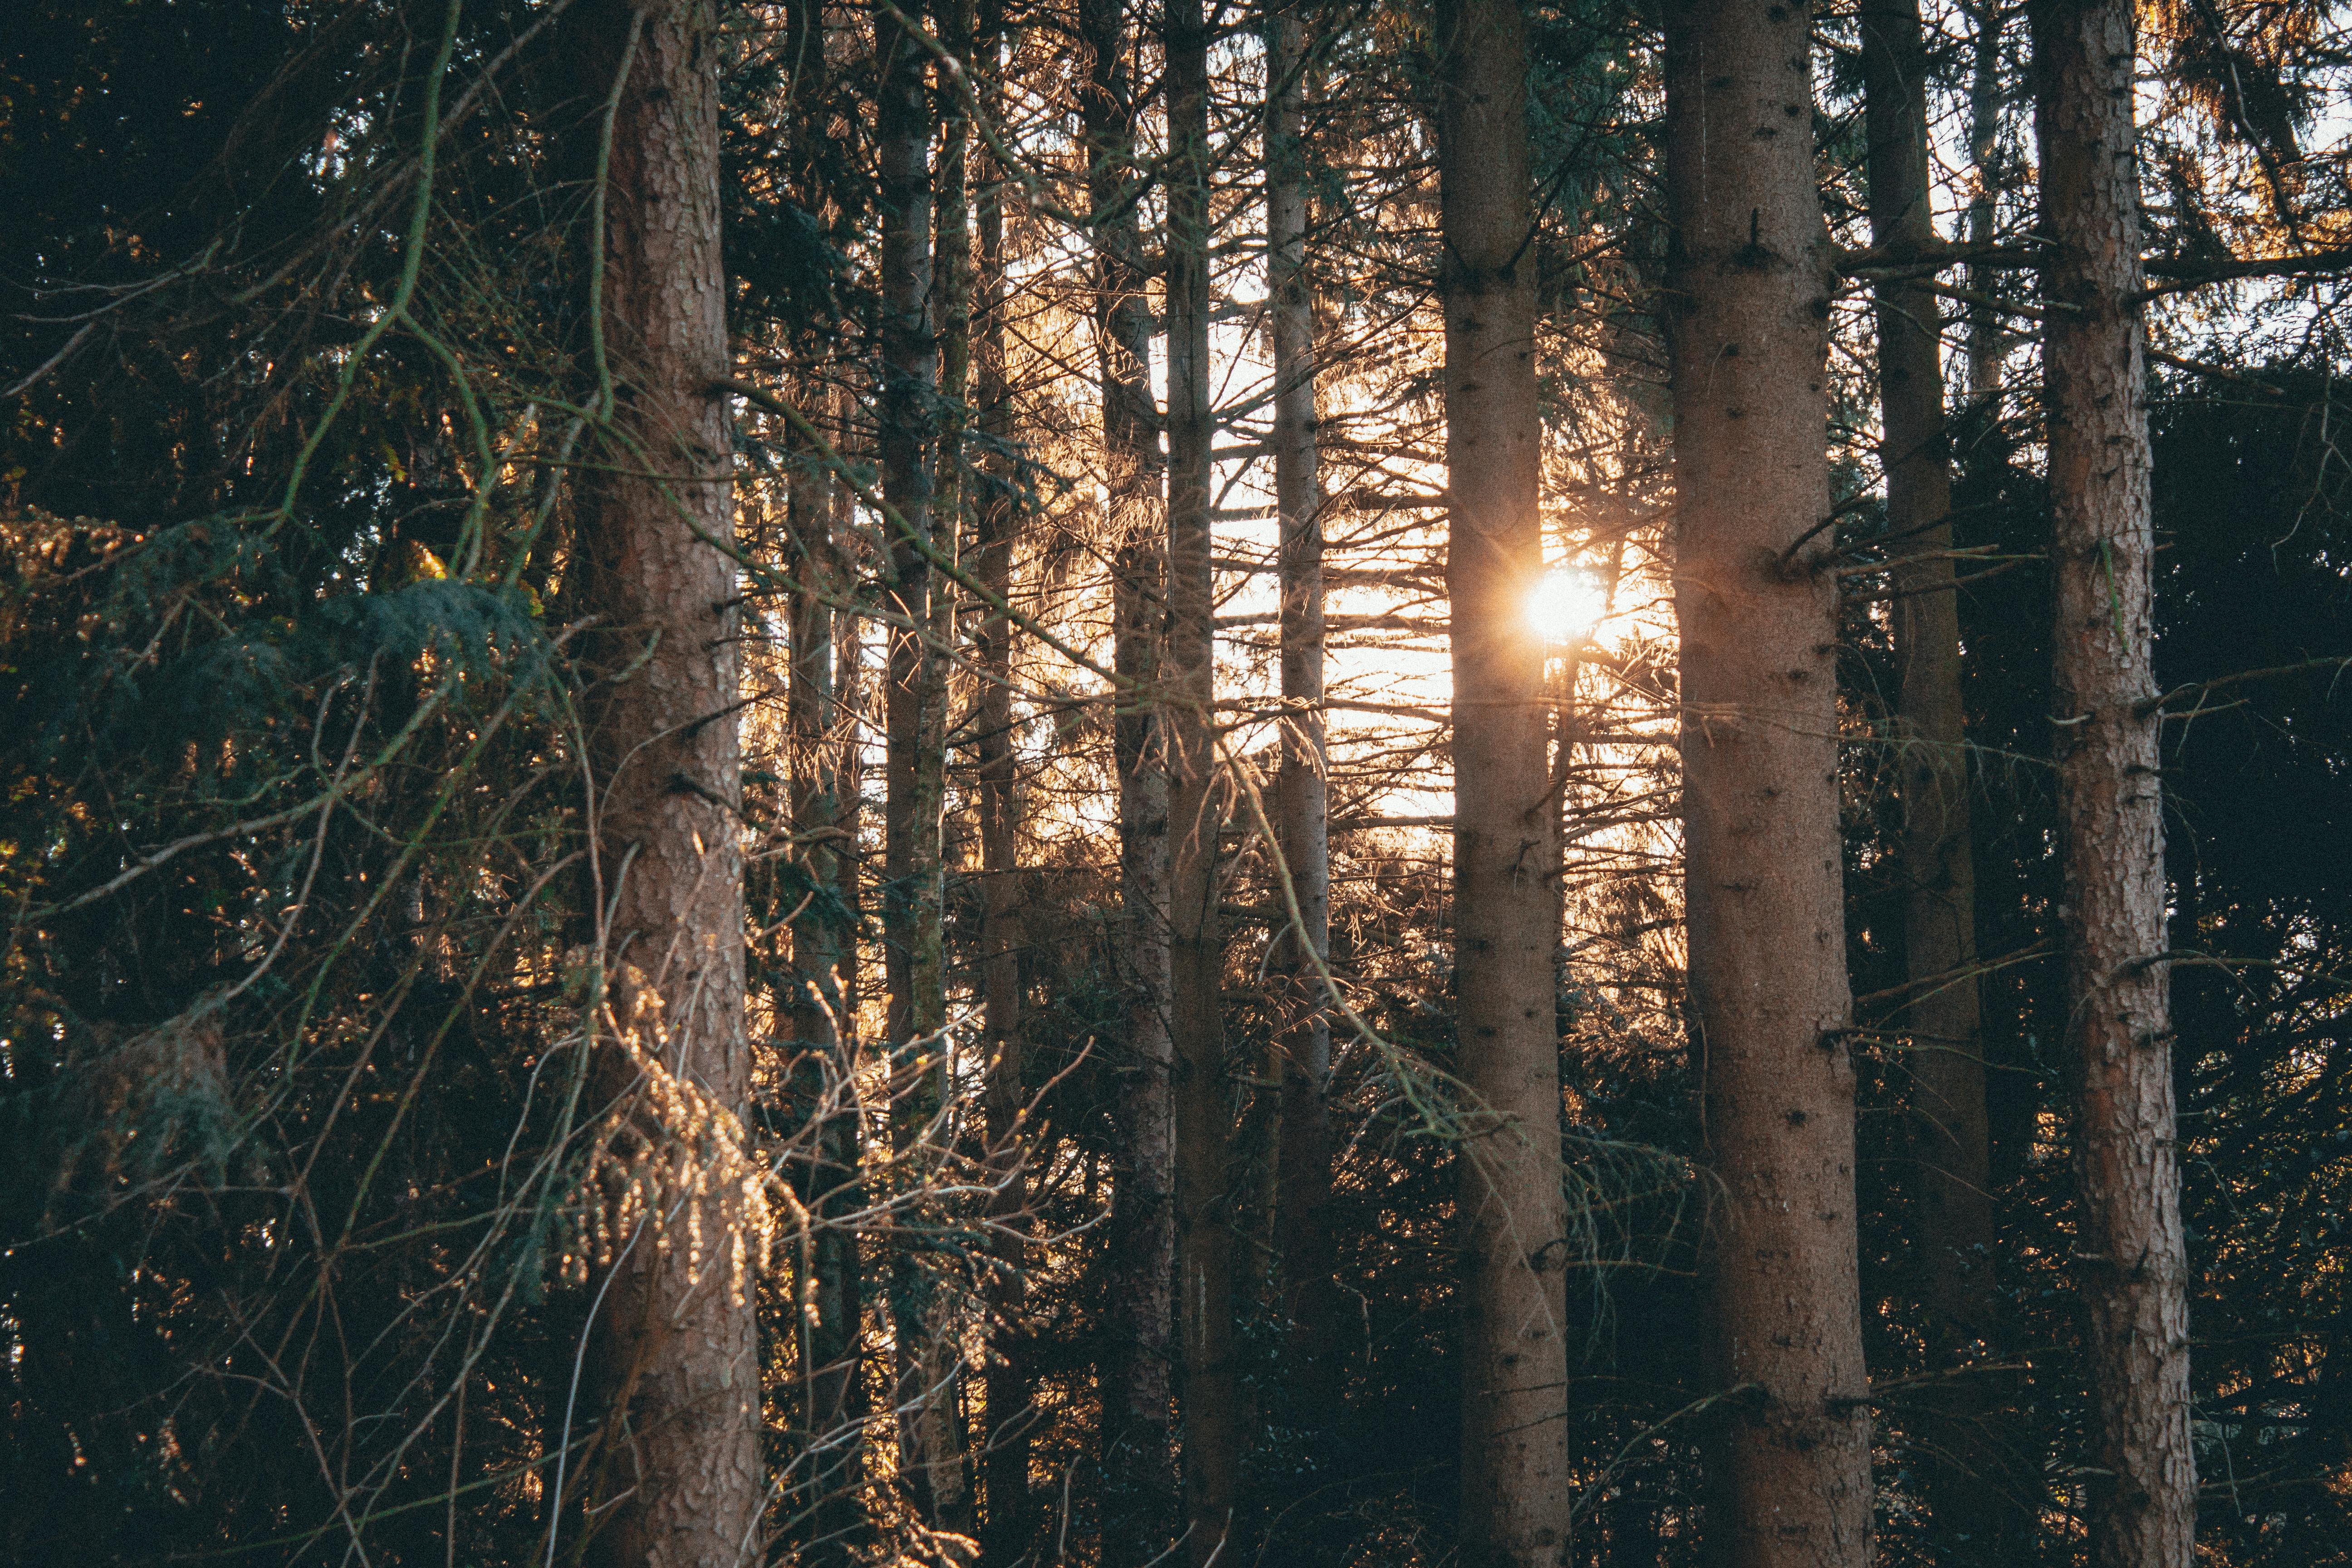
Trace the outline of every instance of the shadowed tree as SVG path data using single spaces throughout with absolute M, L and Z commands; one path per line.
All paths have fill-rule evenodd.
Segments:
M 1948 1375 L 1973 1361 L 1993 1361 L 2000 1337 L 1986 1081 L 1976 974 L 1975 890 L 1951 510 L 1952 483 L 1937 297 L 1918 281 L 1895 278 L 1875 284 L 1885 527 L 1896 562 L 1890 610 L 1898 685 L 1894 734 L 1901 809 L 1906 1027 L 1911 1040 L 1912 1142 L 1921 1187 L 1920 1225 L 1932 1370 L 1946 1375 L 1919 1400 L 1920 1429 L 1936 1537 L 1951 1563 L 2011 1562 L 2031 1526 L 2016 1505 L 2005 1444 L 1991 1422 L 1995 1390 L 1984 1375 Z M 1896 262 L 1936 246 L 1929 177 L 1927 50 L 1917 0 L 1869 0 L 1861 12 L 1872 244 Z
M 1284 1312 L 1288 1321 L 1298 1418 L 1311 1426 L 1328 1426 L 1337 1415 L 1340 1386 L 1331 1338 L 1342 1306 L 1333 1277 L 1333 1248 L 1325 1216 L 1331 1186 L 1330 1080 L 1332 1043 L 1328 998 L 1315 960 L 1328 955 L 1330 887 L 1325 699 L 1325 607 L 1313 289 L 1307 267 L 1307 174 L 1302 132 L 1307 32 L 1296 7 L 1273 9 L 1265 20 L 1270 98 L 1265 130 L 1265 195 L 1275 426 L 1273 462 L 1278 524 L 1282 731 L 1276 826 L 1299 918 L 1282 932 L 1273 968 L 1287 979 L 1292 1022 L 1282 1049 L 1276 1205 Z
M 1525 594 L 1540 574 L 1540 416 L 1534 362 L 1536 308 L 1523 21 L 1516 0 L 1448 0 L 1436 13 L 1439 167 L 1444 247 L 1444 369 L 1454 803 L 1453 920 L 1458 1075 L 1470 1094 L 1457 1195 L 1463 1273 L 1461 1490 L 1463 1562 L 1476 1568 L 1550 1568 L 1566 1547 L 1570 1506 L 1566 1445 L 1565 1251 L 1567 1228 L 1553 957 L 1557 938 L 1559 834 L 1549 774 L 1543 646 L 1526 623 Z
M 1151 328 L 1135 205 L 1140 195 L 1134 168 L 1137 109 L 1121 0 L 1080 0 L 1078 20 L 1087 67 L 1080 108 L 1092 224 L 1093 332 L 1101 401 L 1107 521 L 1114 554 L 1114 662 L 1124 686 L 1114 720 L 1113 758 L 1118 790 L 1120 916 L 1113 961 L 1122 992 L 1108 1291 L 1102 1360 L 1099 1439 L 1104 1473 L 1102 1552 L 1108 1568 L 1136 1568 L 1166 1551 L 1174 1512 L 1169 1375 L 1172 1346 L 1175 1229 L 1168 907 L 1169 784 L 1156 693 L 1164 614 L 1160 416 L 1150 384 Z
M 1178 1315 L 1181 1342 L 1181 1400 L 1188 1554 L 1196 1567 L 1223 1553 L 1231 1524 L 1243 1436 L 1234 1342 L 1232 1223 L 1226 1162 L 1233 1110 L 1224 1062 L 1218 845 L 1222 820 L 1216 749 L 1212 501 L 1214 436 L 1209 325 L 1212 311 L 1208 32 L 1202 0 L 1165 0 L 1164 36 L 1170 151 L 1164 177 L 1169 467 L 1162 716 L 1169 771 L 1170 1029 L 1173 1047 Z
M 982 1466 L 988 1516 L 982 1543 L 988 1562 L 1011 1562 L 1020 1554 L 1030 1533 L 1029 1471 L 1033 1436 L 1040 1419 L 1025 1343 L 1028 1194 L 1021 1119 L 1024 1105 L 1021 935 L 1020 798 L 1013 709 L 1015 626 L 1012 617 L 984 608 L 972 641 L 982 679 L 974 707 L 983 902 L 979 952 L 983 1046 L 989 1061 L 985 1112 L 994 1275 L 991 1300 L 1003 1328 L 986 1376 L 987 1447 Z M 997 181 L 984 178 L 978 189 L 973 404 L 987 446 L 977 467 L 975 576 L 986 592 L 1003 600 L 1013 592 L 1014 552 L 1024 512 L 1004 455 L 1015 433 L 1007 368 L 1006 290 L 1003 201 Z M 1002 89 L 1003 0 L 989 0 L 982 9 L 973 72 L 992 112 Z

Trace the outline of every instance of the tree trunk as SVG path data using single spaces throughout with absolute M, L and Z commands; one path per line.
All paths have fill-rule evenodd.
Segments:
M 847 934 L 865 930 L 866 855 L 863 846 L 867 802 L 864 742 L 874 718 L 874 696 L 865 674 L 867 620 L 857 613 L 835 616 L 834 704 L 842 742 L 834 754 L 838 837 L 842 860 L 838 885 Z M 840 952 L 840 984 L 844 1011 L 854 1044 L 867 981 L 861 942 L 845 939 Z M 847 484 L 836 484 L 832 488 L 833 537 L 843 543 L 842 567 L 845 574 L 855 574 L 855 559 L 846 546 L 857 529 L 855 499 Z M 866 455 L 850 418 L 855 409 L 855 398 L 845 390 L 835 394 L 843 422 L 837 450 L 850 463 Z
M 1108 1247 L 1108 1292 L 1099 1376 L 1103 1476 L 1101 1557 L 1107 1568 L 1136 1568 L 1167 1551 L 1175 1502 L 1171 1477 L 1169 1368 L 1173 1312 L 1174 1206 L 1167 886 L 1169 801 L 1164 750 L 1155 696 L 1164 606 L 1160 527 L 1162 468 L 1150 376 L 1151 323 L 1139 258 L 1133 173 L 1135 111 L 1120 0 L 1081 0 L 1078 18 L 1088 66 L 1082 110 L 1097 281 L 1095 338 L 1102 386 L 1107 524 L 1115 553 L 1114 663 L 1125 687 L 1114 719 L 1114 763 L 1118 776 L 1121 913 L 1114 959 L 1124 994 L 1125 1035 L 1117 1066 L 1118 1143 Z
M 965 447 L 971 363 L 971 313 L 974 282 L 968 179 L 971 129 L 961 94 L 941 89 L 936 216 L 935 310 L 940 330 L 940 405 L 932 541 L 942 555 L 952 559 L 961 548 L 968 501 Z M 922 727 L 923 850 L 930 861 L 922 887 L 915 981 L 920 1027 L 936 1034 L 936 1069 L 926 1075 L 934 1090 L 918 1100 L 926 1118 L 937 1115 L 950 1089 L 952 1040 L 946 1033 L 945 822 L 950 662 L 957 642 L 959 597 L 949 579 L 935 573 L 929 595 Z M 920 1414 L 920 1434 L 934 1524 L 967 1537 L 974 1528 L 962 1418 L 964 1373 L 958 1300 L 933 1287 L 921 1349 L 927 1401 Z M 936 8 L 940 41 L 969 69 L 974 29 L 974 0 L 941 0 Z
M 1998 494 L 2015 445 L 2005 422 L 2004 363 L 2013 344 L 1999 303 L 2003 279 L 2014 276 L 1999 259 L 1969 263 L 1963 279 L 1971 296 L 1965 317 L 1968 386 L 1966 445 L 1959 456 L 1958 472 L 1979 502 Z M 2007 0 L 1973 0 L 1974 32 L 1969 86 L 1970 193 L 1966 239 L 1972 245 L 1991 244 L 2000 233 L 1999 195 L 2015 176 L 2000 139 L 2009 111 L 2002 72 Z M 2010 998 L 1979 1029 L 1987 1047 L 1990 1179 L 1996 1191 L 2018 1178 L 2034 1143 L 2041 1097 L 2040 1074 L 2023 1040 L 2023 1023 L 2010 1004 L 2020 998 L 2012 986 L 1989 994 L 1979 987 L 1980 1002 L 1989 994 Z M 1981 910 L 2020 908 L 2028 900 L 2016 857 L 1993 853 L 1979 860 L 1978 873 L 1996 879 L 1991 889 L 1979 888 Z M 2036 1511 L 2048 1491 L 2040 1475 L 2047 1440 L 2021 1423 L 2012 1442 Z M 1962 636 L 1972 639 L 1977 604 L 1964 599 Z M 2031 1407 L 2020 1397 L 2020 1417 L 2031 1417 Z M 1997 616 L 2004 612 L 1989 599 L 1982 607 Z
M 2059 911 L 2066 973 L 2079 1230 L 2074 1248 L 2095 1401 L 2090 1560 L 2100 1568 L 2187 1568 L 2193 1555 L 2197 1480 L 2190 1444 L 2186 1281 L 2171 1054 L 2158 715 L 2153 711 L 2150 458 L 2138 291 L 2143 283 L 2133 120 L 2134 14 L 2127 0 L 2042 0 L 2032 11 L 2045 259 L 2044 363 L 2053 579 L 2053 656 L 2063 884 Z
M 1175 1246 L 1173 1061 L 1167 1009 L 1170 978 L 1166 891 L 1169 800 L 1162 737 L 1152 696 L 1163 617 L 1159 550 L 1153 542 L 1131 540 L 1118 552 L 1115 588 L 1115 669 L 1140 693 L 1124 700 L 1115 722 L 1114 758 L 1120 777 L 1120 952 L 1116 960 L 1125 994 L 1126 1041 L 1118 1071 L 1118 1146 L 1110 1226 L 1106 1349 L 1099 1364 L 1105 1481 L 1103 1559 L 1108 1568 L 1135 1568 L 1165 1553 L 1176 1506 L 1171 1420 L 1171 1366 L 1173 1351 Z
M 862 1289 L 852 1215 L 861 1207 L 862 1112 L 857 1098 L 856 1023 L 843 980 L 855 926 L 842 918 L 856 865 L 841 840 L 840 768 L 847 727 L 839 718 L 835 678 L 836 625 L 826 597 L 842 590 L 834 518 L 836 481 L 813 473 L 795 478 L 791 492 L 793 576 L 787 714 L 792 774 L 792 822 L 813 903 L 793 924 L 793 999 L 788 1019 L 797 1078 L 821 1119 L 803 1198 L 820 1226 L 812 1248 L 809 1298 L 816 1315 L 802 1323 L 803 1422 L 810 1446 L 800 1507 L 811 1512 L 814 1537 L 826 1541 L 835 1556 L 858 1522 L 854 1494 L 865 1479 L 860 1426 L 865 1415 L 859 1365 Z
M 882 494 L 901 520 L 892 543 L 887 595 L 890 616 L 886 705 L 887 760 L 883 928 L 891 1047 L 896 1051 L 931 1027 L 925 970 L 926 921 L 935 918 L 939 810 L 927 762 L 923 728 L 933 672 L 922 634 L 929 626 L 932 573 L 923 547 L 933 532 L 935 416 L 940 351 L 933 310 L 931 130 L 922 45 L 886 14 L 877 12 L 876 25 L 881 56 L 877 107 L 881 220 L 880 305 L 883 355 L 878 437 Z
M 883 926 L 890 1048 L 899 1051 L 929 1023 L 918 973 L 931 884 L 939 871 L 937 804 L 929 798 L 923 726 L 931 671 L 922 638 L 930 620 L 931 570 L 922 545 L 932 533 L 934 418 L 940 350 L 933 318 L 931 135 L 923 47 L 887 14 L 877 12 L 876 26 L 881 56 L 877 108 L 881 218 L 880 275 L 882 360 L 878 437 L 882 495 L 901 520 L 892 543 L 886 595 L 890 614 L 886 702 L 886 803 Z
M 944 800 L 945 668 L 935 631 L 935 600 L 947 600 L 924 548 L 948 532 L 934 514 L 940 362 L 932 225 L 934 193 L 927 51 L 919 38 L 879 9 L 875 17 L 880 66 L 877 104 L 883 367 L 879 438 L 883 495 L 900 517 L 890 561 L 883 931 L 894 1114 L 902 1159 L 917 1176 L 929 1165 L 919 1148 L 939 1110 L 944 1023 L 941 823 Z M 930 1273 L 912 1253 L 903 1249 L 893 1258 L 891 1299 L 896 1331 L 899 1477 L 920 1515 L 936 1525 L 956 1499 L 939 1426 L 945 1406 L 931 1329 L 938 1304 Z
M 1440 279 L 1444 314 L 1454 814 L 1453 915 L 1459 1074 L 1470 1095 L 1471 1132 L 1459 1153 L 1463 1306 L 1460 1532 L 1465 1568 L 1549 1568 L 1566 1549 L 1570 1503 L 1566 1445 L 1565 1250 L 1567 1231 L 1553 955 L 1559 835 L 1549 793 L 1543 643 L 1528 627 L 1523 596 L 1542 571 L 1539 513 L 1541 431 L 1534 357 L 1535 310 L 1523 20 L 1515 0 L 1445 0 L 1437 12 L 1439 167 L 1444 258 Z
M 576 569 L 581 610 L 601 620 L 583 654 L 601 679 L 587 699 L 588 752 L 599 793 L 597 882 L 607 919 L 602 947 L 615 1013 L 639 1048 L 604 1050 L 597 1077 L 662 1164 L 717 1159 L 740 1143 L 749 1087 L 741 858 L 733 805 L 740 797 L 734 561 L 699 537 L 733 538 L 729 415 L 714 387 L 729 372 L 720 242 L 716 18 L 704 0 L 633 7 L 614 1 L 585 8 L 575 23 L 581 80 L 621 84 L 612 109 L 603 211 L 601 359 L 617 393 L 609 440 L 578 495 Z M 615 1263 L 593 1325 L 593 1363 L 606 1411 L 591 1552 L 621 1568 L 723 1568 L 757 1556 L 763 1491 L 757 1324 L 747 1279 L 738 1279 L 726 1238 L 742 1235 L 740 1172 L 727 1173 L 658 1238 L 644 1225 Z M 675 1094 L 640 1096 L 647 1075 L 666 1072 L 701 1100 L 695 1128 L 668 1125 L 655 1109 Z
M 1009 617 L 988 611 L 980 621 L 973 651 L 982 677 L 976 706 L 977 766 L 983 899 L 979 945 L 984 1053 L 989 1063 L 985 1103 L 993 1309 L 999 1327 L 985 1388 L 988 1427 L 983 1475 L 987 1513 L 982 1558 L 992 1564 L 1017 1561 L 1030 1536 L 1029 1452 L 1037 1415 L 1025 1342 L 1027 1200 L 1020 1118 L 1024 1104 L 1017 778 L 1012 701 L 1015 627 Z M 1021 505 L 1002 451 L 1013 435 L 1004 318 L 1006 298 L 1002 204 L 995 181 L 983 183 L 977 200 L 979 240 L 974 403 L 982 432 L 992 444 L 980 465 L 975 574 L 987 591 L 1009 601 Z M 985 104 L 994 104 L 1003 27 L 1003 0 L 988 0 L 974 71 Z
M 1740 1392 L 1724 1406 L 1717 1535 L 1727 1560 L 1746 1567 L 1866 1563 L 1872 1552 L 1869 1394 L 1862 1351 L 1838 785 L 1835 582 L 1818 528 L 1829 512 L 1824 378 L 1832 276 L 1813 162 L 1808 7 L 1754 0 L 1675 0 L 1666 9 L 1670 340 L 1678 531 L 1677 563 L 1691 1046 L 1700 1071 L 1705 1140 L 1725 1194 L 1710 1260 L 1716 1353 L 1724 1387 Z
M 1969 136 L 1972 182 L 1965 237 L 1971 246 L 1990 244 L 1996 238 L 1998 223 L 1997 195 L 2000 182 L 1999 137 L 2001 112 L 2000 62 L 2004 0 L 1977 0 L 1969 93 Z M 1979 425 L 1989 426 L 1998 416 L 2000 395 L 2000 377 L 2006 336 L 2000 328 L 1997 308 L 1990 303 L 1995 275 L 1993 263 L 1979 261 L 1969 268 L 1969 291 L 1978 298 L 1969 303 L 1967 315 L 1968 392 Z
M 858 615 L 835 616 L 834 701 L 840 743 L 835 752 L 836 818 L 842 858 L 838 883 L 845 936 L 840 953 L 839 978 L 848 1067 L 854 1071 L 866 1061 L 857 1030 L 869 978 L 856 934 L 865 929 L 866 856 L 864 847 L 867 805 L 864 738 L 873 727 L 876 693 L 866 676 L 866 621 Z M 830 1241 L 841 1292 L 833 1341 L 840 1345 L 836 1426 L 844 1465 L 815 1526 L 822 1549 L 814 1561 L 825 1563 L 851 1563 L 869 1526 L 864 1492 L 870 1465 L 864 1423 L 871 1408 L 866 1369 L 865 1316 L 868 1295 L 858 1234 L 846 1227 Z M 860 1181 L 866 1128 L 854 1081 L 829 1155 L 845 1184 L 839 1194 L 841 1215 L 852 1215 L 865 1207 L 871 1194 Z M 857 525 L 854 500 L 847 485 L 836 484 L 832 490 L 834 539 L 847 542 Z M 853 462 L 863 455 L 847 422 L 855 401 L 845 390 L 838 395 L 845 426 L 839 450 Z M 823 1268 L 828 1242 L 821 1238 L 818 1256 Z
M 1339 1382 L 1333 1339 L 1339 1309 L 1326 1211 L 1331 1184 L 1329 1109 L 1331 1036 L 1325 988 L 1313 958 L 1328 956 L 1329 872 L 1324 664 L 1325 629 L 1313 292 L 1306 264 L 1307 210 L 1302 123 L 1305 39 L 1297 15 L 1283 10 L 1267 19 L 1266 226 L 1275 403 L 1273 458 L 1279 535 L 1280 652 L 1284 717 L 1275 826 L 1299 914 L 1297 924 L 1280 935 L 1273 970 L 1287 986 L 1291 1016 L 1282 1063 L 1276 1213 L 1297 1420 L 1314 1430 L 1327 1426 L 1337 1414 Z
M 1213 436 L 1208 325 L 1211 309 L 1207 30 L 1201 0 L 1168 0 L 1164 17 L 1170 150 L 1165 178 L 1169 469 L 1166 661 L 1161 689 L 1170 775 L 1170 1024 L 1173 1047 L 1178 1298 L 1181 1343 L 1181 1416 L 1189 1557 L 1197 1567 L 1221 1552 L 1230 1531 L 1243 1436 L 1233 1350 L 1232 1213 L 1226 1171 L 1232 1117 L 1223 1054 L 1217 851 L 1222 817 L 1216 794 L 1212 491 Z
M 1908 1036 L 1911 1039 L 1912 1145 L 1920 1187 L 1920 1232 L 1931 1370 L 1940 1373 L 1992 1359 L 2000 1339 L 1985 1071 L 1976 976 L 1975 899 L 1958 605 L 1949 516 L 1952 487 L 1937 296 L 1914 281 L 1882 281 L 1875 289 L 1887 532 L 1899 559 L 1891 609 L 1898 687 L 1895 734 L 1901 799 Z M 1923 249 L 1937 241 L 1929 195 L 1926 47 L 1917 0 L 1870 0 L 1862 12 L 1872 242 L 1876 247 Z M 2025 1521 L 2012 1500 L 1991 1384 L 1979 1375 L 1941 1378 L 1917 1404 L 1927 1490 L 1942 1562 L 2006 1563 L 2023 1549 Z

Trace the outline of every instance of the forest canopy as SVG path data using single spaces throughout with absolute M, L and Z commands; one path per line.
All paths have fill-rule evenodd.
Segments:
M 14 0 L 0 40 L 0 1558 L 11 1563 L 1450 1568 L 2302 1568 L 2352 1557 L 2352 6 L 2291 0 Z

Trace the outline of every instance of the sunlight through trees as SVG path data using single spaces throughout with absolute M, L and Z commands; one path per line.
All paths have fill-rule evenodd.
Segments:
M 2340 0 L 16 0 L 0 28 L 0 1561 L 651 1568 L 2305 1568 L 2352 1541 L 2352 6 Z

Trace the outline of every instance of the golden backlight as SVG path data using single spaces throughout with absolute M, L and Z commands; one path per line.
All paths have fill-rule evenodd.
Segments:
M 1607 592 L 1591 574 L 1578 568 L 1555 568 L 1546 573 L 1537 583 L 1527 598 L 1526 612 L 1530 628 L 1549 644 L 1570 645 L 1584 641 L 1607 612 Z

